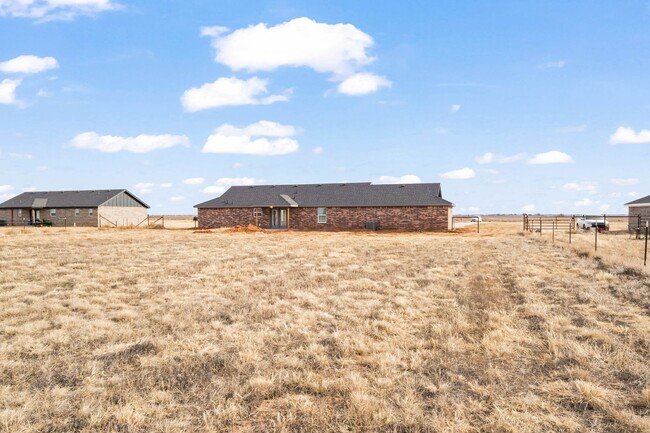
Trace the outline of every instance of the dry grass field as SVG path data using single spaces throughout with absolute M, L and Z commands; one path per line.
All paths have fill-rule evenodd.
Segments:
M 650 432 L 650 279 L 636 267 L 579 251 L 543 236 L 520 232 L 519 223 L 483 224 L 480 236 L 468 229 L 452 234 L 318 233 L 195 233 L 191 230 L 1 229 L 0 239 L 0 432 L 557 432 Z M 639 241 L 616 237 L 636 247 Z

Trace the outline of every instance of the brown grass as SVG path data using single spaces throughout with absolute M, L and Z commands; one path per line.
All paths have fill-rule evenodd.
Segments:
M 643 274 L 614 272 L 607 263 L 520 232 L 512 225 L 495 223 L 482 225 L 480 235 L 469 231 L 455 234 L 241 233 L 196 234 L 189 230 L 6 229 L 0 231 L 0 432 L 290 432 L 421 432 L 650 432 L 650 282 Z

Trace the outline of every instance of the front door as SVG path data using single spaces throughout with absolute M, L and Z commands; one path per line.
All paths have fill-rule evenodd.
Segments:
M 287 228 L 287 208 L 272 208 L 271 211 L 271 228 Z

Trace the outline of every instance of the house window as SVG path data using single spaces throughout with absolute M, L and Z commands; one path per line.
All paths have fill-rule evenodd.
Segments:
M 262 217 L 262 208 L 253 208 L 253 217 Z
M 56 217 L 56 209 L 50 209 L 50 217 Z
M 91 216 L 93 215 L 93 210 L 91 207 L 88 211 L 88 215 Z
M 17 211 L 17 215 L 20 219 L 22 216 L 22 209 L 18 209 Z
M 317 217 L 317 222 L 321 224 L 327 223 L 327 211 L 325 207 L 319 207 L 317 211 L 318 219 Z
M 80 209 L 76 208 L 75 211 L 75 216 L 79 216 L 80 214 Z

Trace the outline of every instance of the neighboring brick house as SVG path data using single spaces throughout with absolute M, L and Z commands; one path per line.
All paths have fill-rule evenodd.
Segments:
M 5 220 L 8 225 L 25 225 L 38 222 L 49 221 L 55 226 L 83 226 L 87 227 L 110 226 L 123 226 L 136 225 L 146 219 L 149 206 L 130 192 L 124 189 L 109 190 L 63 191 L 25 192 L 5 202 L 0 204 L 0 219 Z
M 636 230 L 639 226 L 639 222 L 642 227 L 645 227 L 645 223 L 650 220 L 650 195 L 625 204 L 625 206 L 628 206 L 629 224 L 629 230 Z
M 392 185 L 374 185 L 370 183 L 340 183 L 334 184 L 234 186 L 217 198 L 194 206 L 198 211 L 199 228 L 214 228 L 253 224 L 265 228 L 308 230 L 342 230 L 372 228 L 389 229 L 409 231 L 450 230 L 453 204 L 442 198 L 440 184 L 434 183 Z

